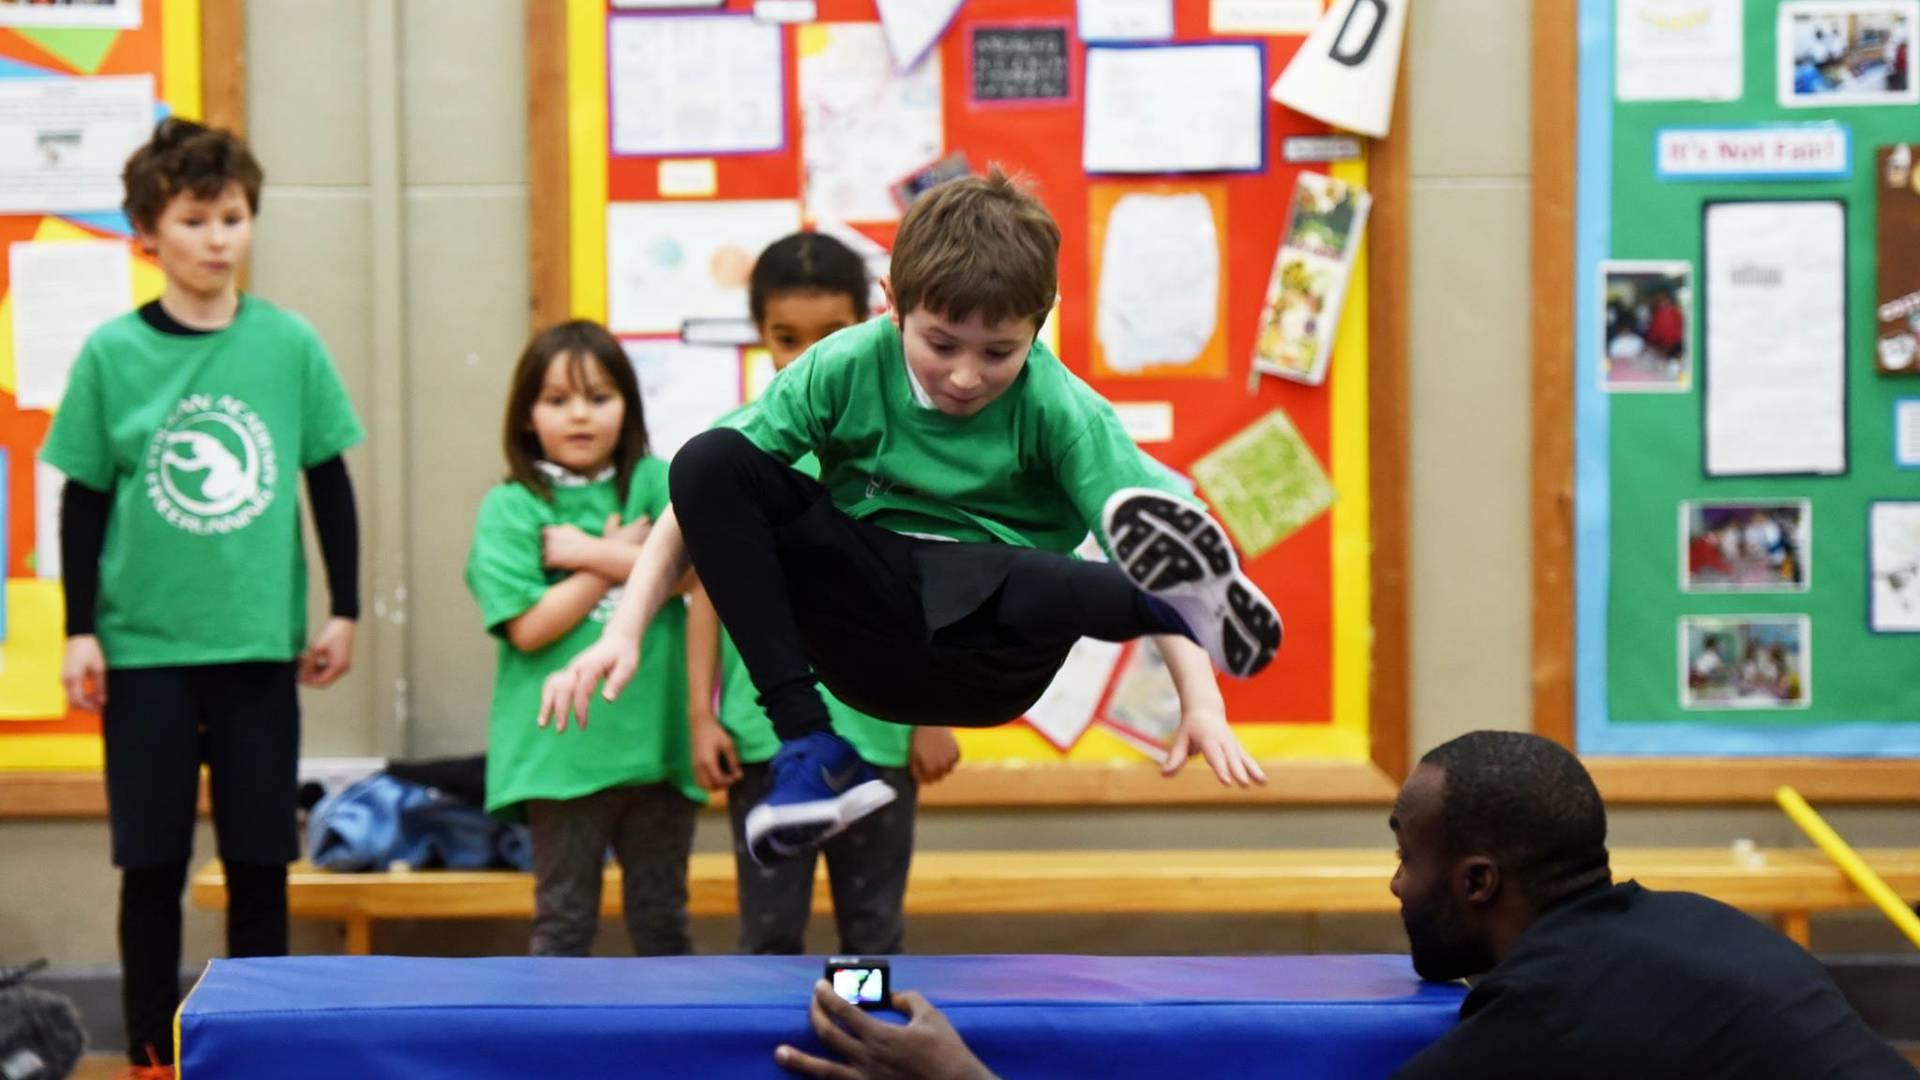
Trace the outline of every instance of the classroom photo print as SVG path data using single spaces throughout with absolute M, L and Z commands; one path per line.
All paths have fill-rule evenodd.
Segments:
M 1806 708 L 1811 700 L 1809 619 L 1803 615 L 1761 616 L 1683 616 L 1680 620 L 1680 695 L 1683 708 L 1757 710 Z
M 1804 592 L 1810 585 L 1811 551 L 1811 504 L 1805 499 L 1765 501 L 1686 500 L 1680 507 L 1681 588 L 1683 592 Z
M 1692 385 L 1692 266 L 1684 261 L 1613 261 L 1601 263 L 1601 383 L 1603 390 L 1618 392 L 1685 392 Z
M 1920 82 L 1915 81 L 1913 48 L 1915 29 L 1920 26 L 1920 0 L 1791 0 L 1779 6 L 1777 32 L 1778 93 L 1780 105 L 1791 108 L 1822 108 L 1835 106 L 1920 104 Z
M 1879 633 L 1920 633 L 1920 501 L 1875 501 L 1869 507 L 1870 588 L 1870 630 Z

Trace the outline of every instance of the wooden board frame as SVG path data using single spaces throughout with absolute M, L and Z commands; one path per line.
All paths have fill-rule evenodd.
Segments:
M 932 806 L 1143 805 L 1385 805 L 1392 800 L 1409 764 L 1407 593 L 1406 332 L 1409 164 L 1406 97 L 1396 99 L 1390 138 L 1371 143 L 1368 183 L 1374 199 L 1369 226 L 1369 444 L 1372 478 L 1370 613 L 1373 643 L 1369 682 L 1369 761 L 1264 761 L 1270 783 L 1251 791 L 1224 788 L 1194 765 L 1174 780 L 1163 779 L 1153 765 L 1048 765 L 1045 780 L 1037 783 L 1033 769 L 963 763 L 952 778 L 921 791 L 921 803 Z M 549 325 L 571 315 L 566 4 L 525 0 L 529 79 L 530 281 L 534 324 Z M 1400 58 L 1403 86 L 1407 57 Z
M 247 78 L 245 0 L 200 0 L 199 22 L 201 70 L 202 122 L 244 135 L 247 128 L 246 82 Z M 43 819 L 97 818 L 106 813 L 106 796 L 102 774 L 89 772 L 0 772 L 0 820 L 12 818 Z M 201 812 L 207 811 L 207 799 L 203 784 L 200 800 Z
M 1532 696 L 1533 730 L 1571 748 L 1576 746 L 1574 695 L 1574 372 L 1577 92 L 1579 69 L 1579 4 L 1573 0 L 1533 0 L 1533 106 L 1533 314 L 1532 521 L 1533 525 Z M 1612 803 L 1665 804 L 1771 803 L 1778 786 L 1791 784 L 1810 800 L 1846 803 L 1912 803 L 1920 800 L 1920 761 L 1801 758 L 1623 757 L 1585 759 L 1603 794 Z

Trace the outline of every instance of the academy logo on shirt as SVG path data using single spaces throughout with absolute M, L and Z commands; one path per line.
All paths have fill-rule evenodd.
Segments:
M 153 437 L 147 449 L 145 479 L 150 505 L 172 526 L 197 535 L 220 535 L 244 529 L 260 516 L 272 502 L 277 479 L 277 461 L 271 435 L 253 408 L 230 395 L 195 394 L 183 397 Z

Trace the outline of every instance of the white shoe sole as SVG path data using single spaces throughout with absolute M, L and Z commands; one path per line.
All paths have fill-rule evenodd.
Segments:
M 800 853 L 843 831 L 862 818 L 895 801 L 898 793 L 886 782 L 876 779 L 858 784 L 834 798 L 775 806 L 762 803 L 749 811 L 743 824 L 749 853 L 761 865 Z M 774 858 L 762 858 L 763 848 Z
M 1270 663 L 1281 644 L 1284 625 L 1275 607 L 1241 570 L 1227 534 L 1208 514 L 1164 493 L 1143 487 L 1118 490 L 1107 502 L 1102 513 L 1103 530 L 1117 564 L 1140 589 L 1167 603 L 1178 612 L 1221 672 L 1240 678 L 1252 677 Z

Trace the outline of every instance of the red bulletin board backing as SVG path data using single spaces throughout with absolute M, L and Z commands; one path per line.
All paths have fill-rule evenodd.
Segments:
M 937 46 L 942 66 L 945 151 L 961 151 L 976 170 L 993 163 L 1027 177 L 1062 227 L 1058 350 L 1064 361 L 1114 403 L 1171 403 L 1174 436 L 1144 449 L 1179 472 L 1275 409 L 1283 410 L 1339 489 L 1337 503 L 1248 565 L 1288 620 L 1287 641 L 1274 666 L 1255 681 L 1223 683 L 1230 716 L 1242 738 L 1264 761 L 1312 774 L 1315 792 L 1275 783 L 1261 797 L 1283 801 L 1366 801 L 1389 796 L 1405 764 L 1404 633 L 1401 608 L 1403 443 L 1400 429 L 1405 173 L 1403 146 L 1392 140 L 1371 144 L 1366 161 L 1333 165 L 1334 176 L 1368 187 L 1375 199 L 1367 249 L 1354 269 L 1328 383 L 1317 388 L 1265 377 L 1250 394 L 1248 379 L 1255 332 L 1298 171 L 1281 157 L 1286 138 L 1328 134 L 1327 126 L 1276 104 L 1265 103 L 1265 168 L 1258 173 L 1091 177 L 1081 167 L 1085 45 L 1077 38 L 1073 0 L 967 0 Z M 606 0 L 570 0 L 564 13 L 530 2 L 530 139 L 534 152 L 532 247 L 536 314 L 543 320 L 575 315 L 605 318 L 606 204 L 660 200 L 660 158 L 613 156 L 606 122 Z M 1097 374 L 1093 360 L 1094 212 L 1117 192 L 1168 190 L 1216 190 L 1223 195 L 1224 364 L 1211 376 L 1144 377 Z M 1038 788 L 1058 789 L 1058 800 L 1193 801 L 1212 797 L 1190 777 L 1151 789 L 1134 779 L 1158 774 L 1112 724 L 1064 754 L 1022 724 L 964 735 L 970 774 L 928 791 L 937 802 L 1055 801 Z M 1042 23 L 1068 27 L 1072 98 L 1054 105 L 977 105 L 971 101 L 968 44 L 975 27 Z M 774 152 L 712 156 L 715 200 L 801 199 L 804 185 L 797 26 L 785 28 L 786 141 Z M 1207 0 L 1176 0 L 1176 43 L 1256 41 L 1264 48 L 1265 80 L 1271 83 L 1302 43 L 1303 36 L 1212 35 Z M 873 0 L 819 0 L 819 22 L 877 22 Z M 1007 766 L 1055 765 L 1075 778 L 1061 784 L 1009 786 Z M 855 223 L 857 230 L 890 247 L 896 225 Z M 745 0 L 729 0 L 727 12 L 751 12 Z

